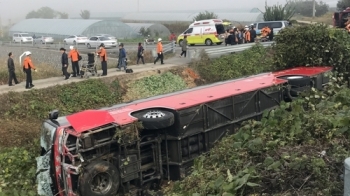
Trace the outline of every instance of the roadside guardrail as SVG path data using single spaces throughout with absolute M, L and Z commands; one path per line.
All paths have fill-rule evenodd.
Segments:
M 250 48 L 257 44 L 261 44 L 264 47 L 268 47 L 270 46 L 275 42 L 271 41 L 270 42 L 266 42 L 250 43 L 236 45 L 230 46 L 225 46 L 221 47 L 211 48 L 204 49 L 204 50 L 208 55 L 210 57 L 217 57 L 222 55 L 227 54 L 238 52 L 241 52 Z

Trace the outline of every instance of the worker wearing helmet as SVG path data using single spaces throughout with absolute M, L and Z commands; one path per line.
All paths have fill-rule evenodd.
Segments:
M 99 47 L 99 51 L 96 53 L 100 56 L 102 71 L 103 72 L 101 76 L 106 76 L 107 74 L 107 54 L 104 43 L 101 43 Z
M 160 38 L 158 39 L 157 50 L 157 55 L 158 55 L 155 61 L 154 62 L 155 65 L 156 63 L 159 59 L 161 60 L 161 64 L 164 64 L 163 59 L 164 58 L 163 53 L 162 39 Z
M 73 77 L 79 76 L 79 62 L 78 64 L 79 58 L 79 54 L 75 47 L 74 46 L 70 46 L 70 51 L 68 55 L 68 58 L 71 58 L 72 66 L 72 70 L 73 74 L 72 78 Z
M 31 60 L 31 53 L 32 52 L 29 51 L 25 52 L 26 57 L 25 57 L 23 65 L 23 70 L 26 74 L 26 87 L 24 88 L 29 89 L 30 89 L 34 86 L 32 82 L 32 77 L 31 70 L 34 69 L 32 70 L 36 71 L 36 69 Z

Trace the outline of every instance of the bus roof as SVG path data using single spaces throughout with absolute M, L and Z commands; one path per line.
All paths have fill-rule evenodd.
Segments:
M 73 114 L 66 117 L 68 121 L 75 131 L 79 133 L 110 123 L 115 123 L 119 125 L 125 125 L 139 120 L 131 115 L 134 112 L 151 108 L 166 108 L 178 111 L 179 110 L 210 102 L 232 96 L 237 95 L 286 83 L 288 81 L 277 77 L 294 75 L 311 76 L 320 74 L 331 70 L 331 67 L 300 67 L 271 73 L 265 73 L 244 78 L 217 83 L 206 86 L 160 96 L 145 100 L 141 100 L 126 104 L 121 104 L 100 110 L 88 110 Z

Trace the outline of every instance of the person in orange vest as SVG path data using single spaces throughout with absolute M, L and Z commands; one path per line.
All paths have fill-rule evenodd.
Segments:
M 32 82 L 32 76 L 31 72 L 32 68 L 35 72 L 37 71 L 31 60 L 31 53 L 32 52 L 28 51 L 26 52 L 25 53 L 26 57 L 25 57 L 23 65 L 23 70 L 26 74 L 26 84 L 25 88 L 27 89 L 31 89 L 33 86 L 34 88 L 34 86 Z
M 72 77 L 76 77 L 79 76 L 79 63 L 78 65 L 79 58 L 79 54 L 77 50 L 72 46 L 70 46 L 70 51 L 68 55 L 68 58 L 71 58 L 72 66 L 72 70 L 73 74 Z
M 249 29 L 247 30 L 245 30 L 245 43 L 250 43 L 251 40 L 249 39 L 251 38 Z
M 99 47 L 100 47 L 98 53 L 97 53 L 100 57 L 102 70 L 103 72 L 101 76 L 106 76 L 107 74 L 107 53 L 105 47 L 105 46 L 102 42 Z
M 262 37 L 267 37 L 270 33 L 271 31 L 269 27 L 267 26 L 265 26 L 261 31 Z
M 161 64 L 164 64 L 163 59 L 164 58 L 163 53 L 162 39 L 160 38 L 158 39 L 157 50 L 157 55 L 158 55 L 154 62 L 155 65 L 156 63 L 159 59 L 161 60 Z

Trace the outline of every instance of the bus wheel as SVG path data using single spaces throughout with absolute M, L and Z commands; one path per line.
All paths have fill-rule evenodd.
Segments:
M 119 177 L 120 175 L 118 169 L 114 165 L 109 162 L 105 161 L 97 161 L 91 163 L 86 167 L 82 173 L 79 178 L 79 188 L 81 195 L 92 196 L 112 195 L 116 195 L 118 191 L 120 182 Z
M 174 114 L 170 112 L 161 110 L 147 110 L 133 115 L 141 121 L 144 129 L 160 129 L 168 127 L 174 124 Z
M 288 80 L 288 84 L 292 86 L 293 87 L 299 87 L 310 86 L 312 81 L 311 82 L 311 78 L 306 76 L 289 76 L 281 78 L 282 79 Z

